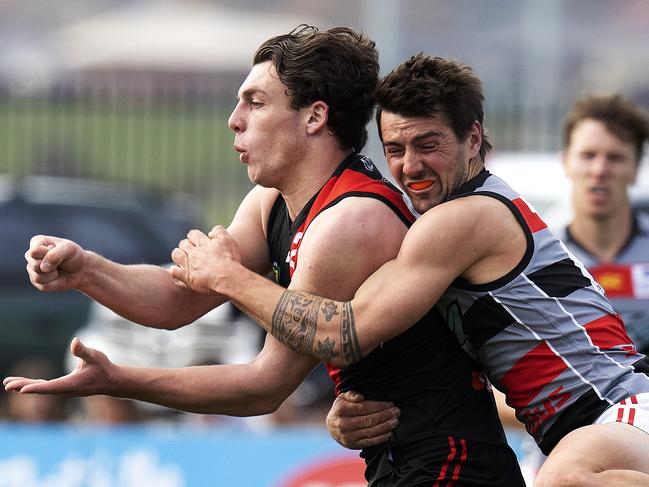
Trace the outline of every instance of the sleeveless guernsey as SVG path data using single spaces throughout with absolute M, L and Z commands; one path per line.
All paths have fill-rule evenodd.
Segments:
M 561 241 L 555 237 L 531 206 L 502 180 L 485 170 L 454 192 L 451 199 L 481 195 L 496 198 L 510 209 L 524 230 L 527 240 L 526 253 L 518 265 L 504 277 L 489 283 L 474 286 L 459 277 L 436 304 L 464 349 L 482 364 L 491 382 L 506 394 L 508 403 L 546 454 L 570 431 L 593 422 L 606 408 L 633 394 L 649 392 L 649 361 L 635 350 L 620 318 L 614 311 L 600 286 Z
M 401 410 L 400 422 L 390 446 L 406 445 L 422 438 L 442 436 L 446 444 L 449 434 L 492 444 L 506 445 L 503 429 L 497 416 L 493 399 L 481 370 L 473 360 L 463 352 L 435 309 L 431 309 L 427 316 L 404 333 L 385 343 L 357 363 L 341 369 L 328 364 L 329 375 L 334 380 L 337 393 L 352 390 L 362 393 L 367 399 L 393 401 Z M 268 240 L 271 251 L 275 280 L 284 287 L 288 286 L 293 272 L 299 265 L 299 245 L 313 219 L 323 211 L 347 197 L 365 197 L 376 198 L 388 205 L 408 227 L 414 220 L 400 192 L 384 179 L 368 158 L 353 154 L 342 163 L 323 187 L 307 204 L 294 221 L 290 221 L 284 200 L 280 195 L 274 205 L 269 220 Z M 368 460 L 384 447 L 363 450 L 362 456 Z M 364 249 L 353 249 L 360 253 Z

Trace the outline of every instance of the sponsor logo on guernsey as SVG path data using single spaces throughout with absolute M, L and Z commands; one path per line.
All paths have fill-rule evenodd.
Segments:
M 295 271 L 296 263 L 296 258 L 298 251 L 299 244 L 305 232 L 298 232 L 295 236 L 292 242 L 291 249 L 287 255 L 286 259 L 286 263 L 288 263 L 290 268 Z
M 589 270 L 594 278 L 603 288 L 609 298 L 630 298 L 634 296 L 634 286 L 631 269 L 628 265 L 606 264 L 592 267 Z
M 371 171 L 374 169 L 374 165 L 372 161 L 368 158 L 365 156 L 361 156 L 360 159 L 364 166 L 366 170 Z

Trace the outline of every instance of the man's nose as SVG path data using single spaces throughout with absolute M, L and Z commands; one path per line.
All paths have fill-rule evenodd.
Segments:
M 241 115 L 240 105 L 238 103 L 230 115 L 228 119 L 228 126 L 233 132 L 238 133 L 245 130 L 245 124 L 242 116 Z
M 595 175 L 600 177 L 604 177 L 608 175 L 610 171 L 610 164 L 605 155 L 599 155 L 592 161 L 590 165 L 590 169 L 591 173 Z
M 416 176 L 421 172 L 422 168 L 422 164 L 420 160 L 415 151 L 410 150 L 406 150 L 403 159 L 403 173 L 409 176 Z

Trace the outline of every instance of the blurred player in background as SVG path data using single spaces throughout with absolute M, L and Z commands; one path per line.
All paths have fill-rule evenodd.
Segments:
M 623 97 L 615 96 L 589 96 L 577 101 L 567 116 L 564 126 L 564 148 L 563 161 L 566 173 L 572 183 L 572 202 L 574 217 L 561 237 L 569 248 L 586 266 L 595 279 L 603 286 L 616 311 L 622 316 L 628 333 L 640 352 L 647 354 L 649 350 L 649 215 L 633 211 L 630 201 L 629 188 L 635 181 L 649 135 L 649 116 Z

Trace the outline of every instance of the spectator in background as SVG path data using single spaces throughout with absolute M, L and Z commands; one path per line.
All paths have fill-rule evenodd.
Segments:
M 645 144 L 649 137 L 649 116 L 620 95 L 606 96 L 588 96 L 577 101 L 567 116 L 563 129 L 564 145 L 563 161 L 566 173 L 572 183 L 572 202 L 574 217 L 560 237 L 574 254 L 583 262 L 593 276 L 605 290 L 615 309 L 623 318 L 627 331 L 639 351 L 645 354 L 649 353 L 649 217 L 632 210 L 628 189 L 635 181 Z

